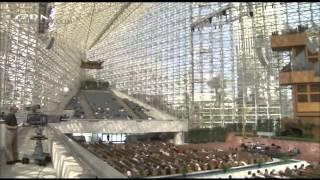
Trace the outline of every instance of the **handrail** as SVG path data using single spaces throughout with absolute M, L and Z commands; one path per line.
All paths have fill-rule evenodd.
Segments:
M 180 120 L 166 119 L 168 120 L 154 119 L 150 120 L 144 119 L 89 119 L 73 118 L 68 118 L 66 119 L 65 119 L 60 120 L 64 122 L 73 121 L 96 121 L 94 122 L 99 121 L 135 121 L 139 122 L 144 121 L 164 121 L 162 122 L 167 121 L 184 121 L 182 120 L 178 119 Z
M 53 127 L 50 127 L 55 133 L 59 139 L 63 141 L 63 142 L 72 153 L 79 160 L 88 167 L 88 168 L 96 177 L 97 178 L 128 178 L 116 170 L 107 163 L 100 159 L 90 152 L 68 137 L 64 135 L 57 129 Z
M 58 142 L 60 140 L 64 146 L 65 147 L 69 150 L 78 163 L 80 163 L 86 170 L 90 172 L 91 173 L 86 175 L 90 178 L 94 178 L 96 173 L 94 171 L 90 166 L 88 166 L 82 158 L 82 157 L 78 155 L 77 151 L 73 148 L 70 140 L 61 132 L 55 128 L 54 128 L 49 125 L 48 125 L 49 127 L 48 128 L 53 132 L 55 136 L 53 137 L 57 138 Z

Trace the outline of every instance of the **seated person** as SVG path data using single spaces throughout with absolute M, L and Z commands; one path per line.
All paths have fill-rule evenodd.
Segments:
M 301 164 L 299 168 L 299 170 L 303 170 L 304 168 L 304 164 Z
M 286 175 L 291 175 L 292 171 L 292 170 L 287 166 L 284 172 Z
M 251 171 L 248 171 L 248 176 L 245 176 L 245 178 L 251 178 L 251 173 L 252 175 Z

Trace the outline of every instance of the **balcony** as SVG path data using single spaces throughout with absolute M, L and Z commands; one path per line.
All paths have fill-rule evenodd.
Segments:
M 300 71 L 284 72 L 280 72 L 279 77 L 279 84 L 282 85 L 287 85 L 309 83 L 320 83 L 320 76 L 315 76 L 314 71 L 312 70 L 308 70 L 304 71 Z
M 271 44 L 272 50 L 277 51 L 290 51 L 292 48 L 301 46 L 305 46 L 305 41 L 307 37 L 306 33 L 304 32 L 300 33 L 289 34 L 279 35 L 273 35 L 271 38 Z
M 297 102 L 296 109 L 297 109 L 297 113 L 319 113 L 320 111 L 320 103 L 318 102 L 307 102 L 301 103 L 303 102 Z M 318 114 L 317 114 L 318 116 L 320 115 Z M 303 114 L 298 114 L 301 115 Z

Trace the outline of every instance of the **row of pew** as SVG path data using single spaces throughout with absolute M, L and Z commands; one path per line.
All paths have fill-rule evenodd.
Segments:
M 116 144 L 90 143 L 92 144 L 81 143 L 81 145 L 97 156 L 105 161 L 116 169 L 129 177 L 141 177 L 152 176 L 171 175 L 181 173 L 189 173 L 199 171 L 228 168 L 246 165 L 261 162 L 265 162 L 273 160 L 269 156 L 238 151 L 225 151 L 218 149 L 203 149 L 199 150 L 190 148 L 189 150 L 170 143 L 158 142 L 142 143 L 144 142 L 135 142 L 137 143 L 120 144 Z
M 109 91 L 104 91 L 100 92 L 94 91 L 96 92 L 84 91 L 86 92 L 82 92 L 89 104 L 95 115 L 97 119 L 111 119 L 109 118 L 116 119 L 125 119 L 129 118 L 127 113 L 122 106 L 120 106 L 116 99 Z

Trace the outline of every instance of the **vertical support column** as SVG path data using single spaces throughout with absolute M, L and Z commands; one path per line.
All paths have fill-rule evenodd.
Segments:
M 176 145 L 180 145 L 184 143 L 184 141 L 183 132 L 177 132 L 176 134 L 175 132 L 174 139 L 174 144 Z
M 191 128 L 194 121 L 194 88 L 194 55 L 193 50 L 194 52 L 193 41 L 193 35 L 194 29 L 192 23 L 192 14 L 193 16 L 192 9 L 192 4 L 191 2 L 189 8 L 190 14 L 190 18 L 191 30 L 190 35 L 191 35 L 190 39 L 190 43 L 191 49 L 190 47 L 191 59 L 191 100 L 190 113 L 191 117 L 189 117 L 188 127 L 188 131 Z
M 98 133 L 92 133 L 91 141 L 94 142 L 98 142 Z

